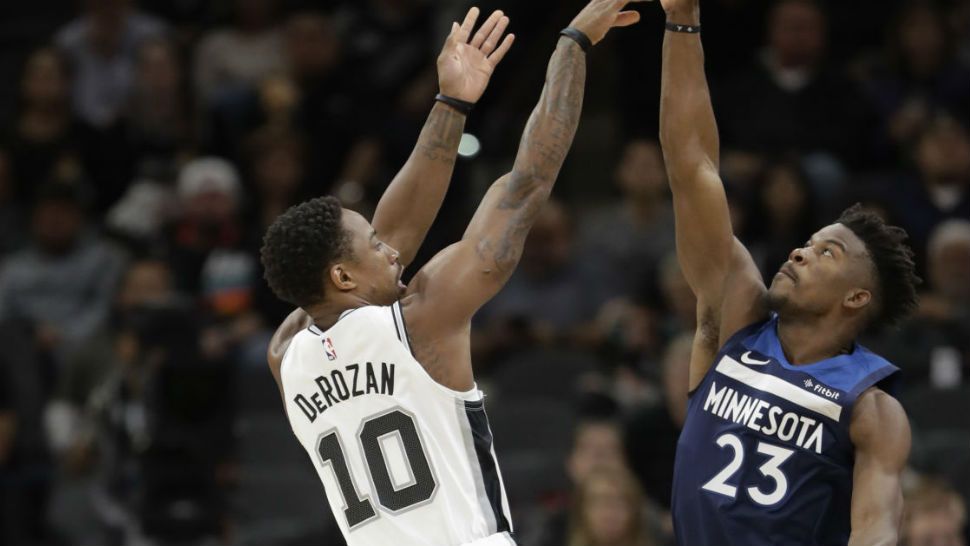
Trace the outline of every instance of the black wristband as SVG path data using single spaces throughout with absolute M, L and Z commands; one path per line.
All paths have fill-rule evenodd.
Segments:
M 471 112 L 474 107 L 474 103 L 469 102 L 439 93 L 435 96 L 435 100 L 450 106 L 462 114 L 467 116 Z
M 691 34 L 697 34 L 701 32 L 701 25 L 689 25 L 674 23 L 667 21 L 665 24 L 665 29 L 668 31 L 684 33 Z
M 586 34 L 579 30 L 573 27 L 567 27 L 560 31 L 560 35 L 565 36 L 577 42 L 584 52 L 588 53 L 593 44 Z

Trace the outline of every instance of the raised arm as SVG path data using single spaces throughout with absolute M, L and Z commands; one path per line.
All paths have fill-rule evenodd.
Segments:
M 726 338 L 765 313 L 761 303 L 765 289 L 756 267 L 745 249 L 733 236 L 727 199 L 719 173 L 719 138 L 704 69 L 704 58 L 700 34 L 668 30 L 663 41 L 663 63 L 661 84 L 660 137 L 674 204 L 678 259 L 686 278 L 698 300 L 698 328 L 691 368 L 691 386 L 698 384 L 716 351 Z M 661 0 L 669 23 L 684 26 L 700 26 L 699 0 Z
M 861 395 L 854 406 L 849 435 L 855 447 L 855 459 L 851 505 L 851 533 L 848 546 L 895 546 L 898 542 L 898 534 L 903 506 L 901 478 L 910 450 L 911 436 L 908 420 L 902 407 L 894 398 L 879 389 L 871 389 Z
M 401 263 L 406 266 L 413 260 L 439 210 L 451 179 L 466 115 L 451 106 L 436 102 L 419 136 L 417 143 L 408 160 L 386 189 L 377 206 L 372 223 L 384 242 L 399 251 Z M 462 24 L 455 23 L 437 60 L 440 94 L 474 104 L 482 95 L 495 68 L 512 45 L 515 36 L 510 34 L 502 38 L 510 20 L 500 11 L 494 11 L 472 38 L 471 33 L 479 13 L 478 8 L 473 7 L 468 12 Z
M 577 129 L 583 100 L 586 71 L 586 54 L 577 42 L 567 37 L 560 37 L 547 68 L 545 83 L 538 102 L 526 125 L 511 172 L 499 178 L 488 190 L 460 242 L 444 250 L 423 268 L 409 288 L 425 301 L 414 314 L 426 313 L 437 318 L 430 327 L 435 329 L 463 328 L 477 309 L 492 297 L 510 277 L 521 255 L 525 239 L 542 206 L 546 203 Z M 627 1 L 613 0 L 592 0 L 570 25 L 586 35 L 594 45 L 613 27 L 630 25 L 640 19 L 638 13 L 620 11 Z

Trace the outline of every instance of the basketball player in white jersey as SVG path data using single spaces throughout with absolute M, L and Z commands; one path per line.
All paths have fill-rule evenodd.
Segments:
M 511 35 L 499 42 L 509 20 L 495 12 L 472 37 L 477 10 L 472 8 L 463 24 L 454 26 L 438 62 L 440 95 L 410 160 L 381 197 L 372 224 L 331 197 L 318 198 L 289 209 L 268 229 L 261 254 L 268 283 L 279 297 L 300 307 L 280 327 L 269 346 L 269 365 L 279 385 L 291 426 L 318 471 L 334 514 L 349 546 L 514 545 L 509 513 L 481 394 L 473 380 L 469 334 L 472 315 L 504 285 L 518 263 L 528 231 L 549 195 L 576 132 L 584 93 L 587 50 L 613 27 L 633 24 L 640 18 L 635 11 L 620 11 L 629 0 L 592 0 L 564 31 L 550 60 L 542 95 L 526 126 L 512 170 L 491 185 L 461 240 L 439 253 L 405 286 L 400 282 L 402 269 L 413 259 L 442 201 L 456 155 L 465 115 L 482 93 L 493 69 L 511 45 Z

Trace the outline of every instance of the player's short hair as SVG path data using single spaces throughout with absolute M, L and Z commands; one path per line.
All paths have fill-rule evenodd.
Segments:
M 324 299 L 323 278 L 329 266 L 349 252 L 350 238 L 342 224 L 342 206 L 332 195 L 313 199 L 292 207 L 277 218 L 268 229 L 263 239 L 261 258 L 264 269 L 264 277 L 275 295 L 281 299 L 300 307 L 316 304 Z
M 899 227 L 887 224 L 880 216 L 863 208 L 861 204 L 857 203 L 842 212 L 837 222 L 849 228 L 864 244 L 873 267 L 877 286 L 875 291 L 876 313 L 871 316 L 870 325 L 881 326 L 894 326 L 909 315 L 918 305 L 917 286 L 922 282 L 915 272 L 914 253 L 906 242 L 908 236 L 905 230 Z

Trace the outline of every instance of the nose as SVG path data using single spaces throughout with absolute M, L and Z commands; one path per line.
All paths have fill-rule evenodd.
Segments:
M 805 250 L 802 248 L 794 248 L 789 255 L 789 261 L 798 264 L 803 263 L 806 259 L 803 252 Z
M 389 254 L 389 259 L 392 264 L 394 263 L 398 263 L 400 254 L 397 250 L 391 247 L 387 246 L 387 248 L 389 251 L 388 256 Z

